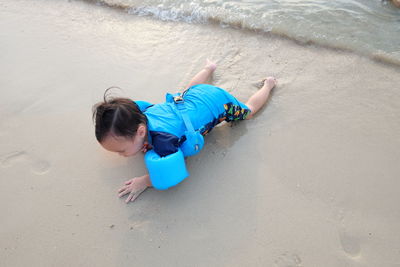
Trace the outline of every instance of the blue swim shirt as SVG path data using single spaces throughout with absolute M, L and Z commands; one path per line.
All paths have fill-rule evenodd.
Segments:
M 250 112 L 249 108 L 227 92 L 221 88 L 206 84 L 199 84 L 188 89 L 182 94 L 185 104 L 186 111 L 191 121 L 194 128 L 204 135 L 208 133 L 214 126 L 223 121 L 229 121 L 245 119 Z M 186 128 L 179 111 L 178 111 L 174 102 L 167 102 L 153 105 L 144 101 L 135 101 L 146 116 L 148 120 L 149 141 L 156 153 L 163 157 L 176 152 L 181 144 L 186 140 L 184 134 Z

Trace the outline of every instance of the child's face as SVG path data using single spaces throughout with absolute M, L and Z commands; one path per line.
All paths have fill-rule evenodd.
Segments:
M 133 156 L 142 151 L 145 142 L 146 134 L 146 128 L 144 125 L 140 125 L 135 136 L 131 137 L 125 137 L 109 135 L 101 142 L 102 147 L 111 152 L 115 152 L 122 156 L 127 157 Z

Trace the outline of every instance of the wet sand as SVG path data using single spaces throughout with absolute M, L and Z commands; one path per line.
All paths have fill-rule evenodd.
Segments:
M 163 22 L 137 17 L 75 1 L 21 1 L 0 2 L 1 72 L 2 97 L 0 101 L 0 254 L 2 266 L 327 266 L 398 266 L 400 259 L 399 203 L 400 115 L 400 70 L 352 54 L 309 46 L 301 46 L 282 39 L 213 26 Z M 105 89 L 114 85 L 123 88 L 122 95 L 155 103 L 163 101 L 165 93 L 180 90 L 203 65 L 206 58 L 216 60 L 219 66 L 212 81 L 215 85 L 225 88 L 243 101 L 257 90 L 256 85 L 264 76 L 275 75 L 280 82 L 266 108 L 251 121 L 217 127 L 207 136 L 205 149 L 187 162 L 191 176 L 181 184 L 167 191 L 148 190 L 128 206 L 117 196 L 117 190 L 125 180 L 146 173 L 142 157 L 126 159 L 106 152 L 96 143 L 91 117 L 91 106 L 100 100 Z

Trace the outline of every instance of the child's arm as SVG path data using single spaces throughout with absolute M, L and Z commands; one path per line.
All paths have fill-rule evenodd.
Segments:
M 121 197 L 129 193 L 129 194 L 125 202 L 128 203 L 135 200 L 141 193 L 147 189 L 147 188 L 152 186 L 149 174 L 145 174 L 147 175 L 136 177 L 125 182 L 125 185 L 118 190 L 119 196 L 120 197 Z
M 215 70 L 217 66 L 216 65 L 216 64 L 207 59 L 207 61 L 205 67 L 193 77 L 189 83 L 186 87 L 185 90 L 193 86 L 198 84 L 202 84 L 207 83 L 210 79 L 212 74 Z

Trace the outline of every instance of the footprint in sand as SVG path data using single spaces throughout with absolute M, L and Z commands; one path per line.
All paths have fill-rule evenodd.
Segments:
M 296 254 L 286 252 L 282 254 L 281 254 L 277 260 L 275 260 L 275 266 L 278 267 L 300 267 L 301 265 L 301 258 Z
M 0 158 L 2 167 L 8 167 L 12 166 L 15 162 L 20 161 L 22 161 L 26 154 L 26 152 L 24 151 L 15 151 L 1 156 Z
M 46 173 L 50 170 L 50 163 L 44 160 L 36 160 L 32 162 L 31 171 L 33 173 L 38 175 L 42 175 Z
M 357 257 L 360 255 L 361 249 L 359 241 L 356 237 L 352 236 L 347 233 L 342 229 L 341 231 L 340 229 L 339 235 L 340 241 L 343 249 L 346 254 L 353 258 Z
M 19 150 L 21 151 L 16 151 L 3 155 L 0 156 L 0 163 L 3 168 L 10 167 L 17 165 L 17 163 L 28 164 L 30 165 L 30 171 L 34 174 L 38 175 L 42 175 L 46 173 L 50 170 L 50 163 L 44 160 L 36 158 L 36 157 L 23 150 Z

